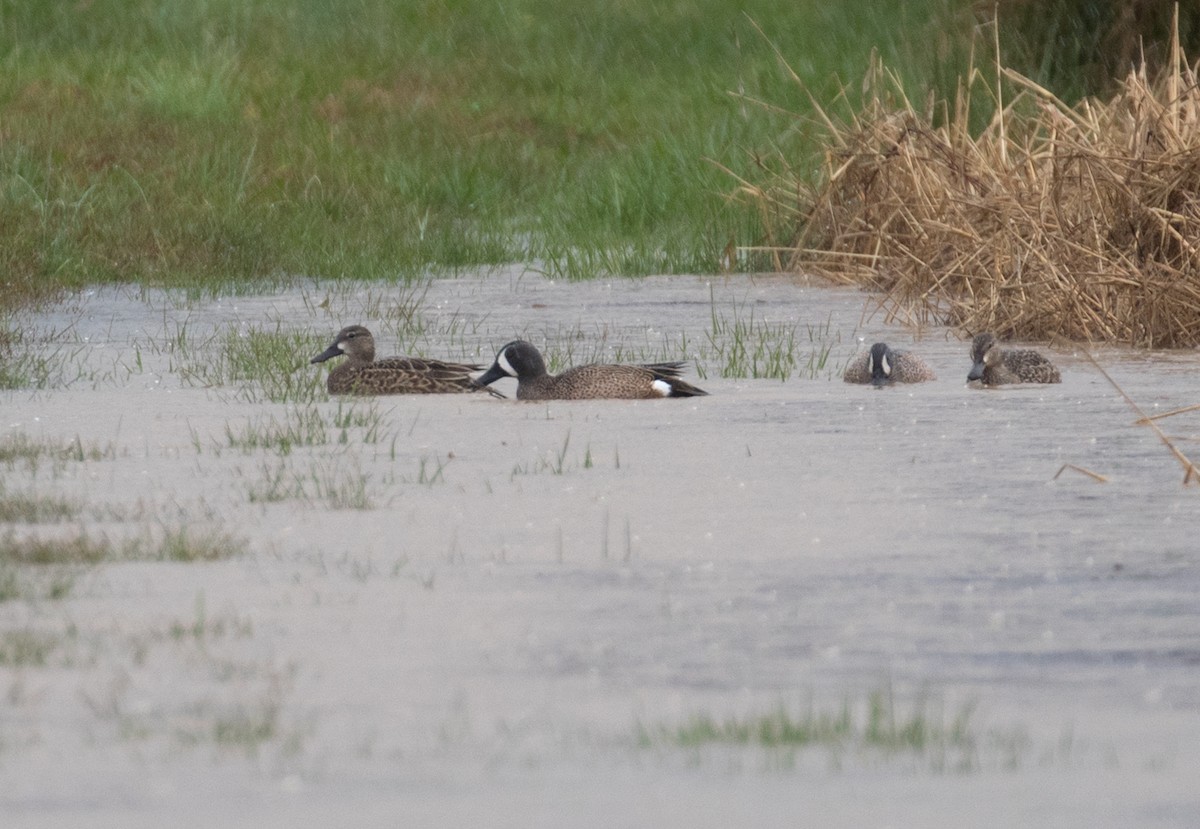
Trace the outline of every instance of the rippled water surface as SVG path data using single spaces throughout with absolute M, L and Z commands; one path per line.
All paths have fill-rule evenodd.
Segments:
M 0 603 L 0 812 L 4 826 L 314 825 L 507 826 L 1198 826 L 1200 812 L 1200 486 L 1184 487 L 1181 464 L 1080 352 L 1046 350 L 1063 371 L 1063 384 L 989 391 L 966 389 L 967 345 L 945 329 L 888 326 L 863 294 L 784 278 L 664 278 L 562 284 L 514 270 L 408 286 L 307 283 L 264 295 L 208 299 L 130 290 L 95 291 L 15 322 L 22 359 L 42 358 L 40 387 L 0 392 L 0 439 L 67 448 L 59 455 L 0 461 L 4 498 L 66 499 L 78 509 L 64 520 L 14 518 L 0 527 L 12 543 L 30 539 L 154 539 L 171 532 L 224 539 L 238 554 L 209 562 L 133 560 L 74 566 L 64 596 L 37 585 Z M 513 336 L 529 337 L 557 361 L 695 359 L 686 376 L 712 393 L 698 399 L 524 404 L 468 395 L 331 400 L 317 387 L 328 367 L 307 364 L 341 326 L 361 321 L 374 330 L 381 350 L 486 362 Z M 968 734 L 956 743 L 886 750 L 860 736 L 804 748 L 687 741 L 672 734 L 696 719 L 755 721 L 775 711 L 850 713 L 858 724 L 881 697 L 907 722 L 917 710 L 938 728 L 963 719 Z M 1128 395 L 1152 415 L 1200 403 L 1200 356 L 1106 350 L 1096 355 Z M 841 383 L 840 370 L 857 350 L 879 338 L 920 353 L 940 375 L 935 383 L 878 390 Z M 298 343 L 289 396 L 263 378 L 220 368 L 228 353 L 264 334 Z M 783 340 L 796 364 L 787 380 L 722 376 L 727 366 L 765 365 Z M 1199 457 L 1200 412 L 1160 420 L 1182 451 Z M 306 423 L 310 440 L 250 446 L 248 436 Z M 21 579 L 50 578 L 21 563 Z

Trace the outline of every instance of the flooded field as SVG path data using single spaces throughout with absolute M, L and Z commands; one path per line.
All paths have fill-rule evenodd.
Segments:
M 84 825 L 655 827 L 731 826 L 1186 827 L 1200 818 L 1200 492 L 1156 436 L 1082 354 L 1043 349 L 1062 370 L 1063 384 L 987 391 L 965 388 L 969 344 L 934 326 L 921 336 L 886 324 L 863 294 L 785 278 L 674 278 L 564 284 L 514 270 L 418 285 L 300 284 L 279 293 L 209 299 L 155 292 L 97 291 L 11 323 L 19 336 L 7 375 L 27 374 L 27 387 L 0 392 L 0 814 L 4 827 Z M 521 403 L 478 395 L 329 399 L 322 386 L 328 367 L 307 364 L 348 323 L 369 325 L 383 355 L 414 354 L 487 363 L 515 335 L 533 340 L 557 366 L 595 360 L 694 359 L 684 375 L 711 395 L 677 401 Z M 1097 359 L 1149 415 L 1200 403 L 1200 355 L 1098 350 Z M 852 355 L 878 339 L 918 352 L 939 374 L 936 382 L 877 390 L 840 381 Z M 1161 420 L 1183 451 L 1199 457 L 1200 411 Z

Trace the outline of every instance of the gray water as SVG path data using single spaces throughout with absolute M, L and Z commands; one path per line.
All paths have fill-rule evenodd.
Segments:
M 1200 826 L 1200 554 L 1196 545 L 1200 488 L 1182 486 L 1183 468 L 1083 354 L 1044 349 L 1063 371 L 1063 384 L 989 391 L 965 388 L 968 346 L 947 329 L 889 326 L 865 294 L 787 278 L 666 278 L 561 284 L 515 270 L 433 282 L 416 294 L 399 286 L 310 283 L 256 296 L 192 299 L 168 293 L 102 289 L 18 321 L 29 342 L 58 357 L 47 389 L 0 392 L 0 435 L 104 449 L 95 461 L 0 465 L 4 492 L 75 498 L 87 508 L 67 523 L 7 525 L 15 537 L 220 531 L 244 541 L 245 554 L 214 563 L 117 562 L 80 570 L 66 598 L 26 597 L 0 603 L 0 633 L 43 633 L 59 643 L 40 664 L 0 658 L 0 812 L 5 826 L 217 825 L 606 826 Z M 228 333 L 278 329 L 310 335 L 316 354 L 343 324 L 370 325 L 382 351 L 489 361 L 500 344 L 523 335 L 565 360 L 698 358 L 686 376 L 712 393 L 699 399 L 525 404 L 464 395 L 360 401 L 385 437 L 277 451 L 232 449 L 226 431 L 295 416 L 303 404 L 267 402 L 251 380 L 200 387 L 187 372 Z M 968 716 L 969 744 L 889 752 L 859 740 L 780 750 L 759 744 L 687 746 L 662 735 L 696 717 L 753 719 L 777 710 L 865 714 L 871 695 L 889 695 L 901 720 L 920 709 L 941 726 Z M 785 380 L 721 378 L 713 316 L 796 334 L 802 362 L 815 341 L 831 346 L 826 366 Z M 1200 356 L 1101 349 L 1097 358 L 1149 415 L 1200 403 Z M 934 383 L 878 390 L 841 383 L 840 367 L 876 339 L 918 352 L 940 375 Z M 1198 412 L 1160 422 L 1194 456 Z M 298 481 L 296 495 L 265 503 L 255 496 L 279 478 Z M 342 508 L 330 490 L 353 487 L 368 509 Z M 321 398 L 314 408 L 330 423 L 346 402 Z M 295 370 L 323 376 L 303 353 Z

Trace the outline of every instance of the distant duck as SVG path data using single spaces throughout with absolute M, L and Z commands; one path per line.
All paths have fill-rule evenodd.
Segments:
M 981 333 L 973 339 L 971 350 L 972 367 L 968 375 L 968 382 L 979 381 L 985 386 L 1025 383 L 1061 383 L 1060 371 L 1045 357 L 1037 351 L 1025 349 L 1002 349 L 999 343 L 991 333 Z
M 395 357 L 375 360 L 375 344 L 371 331 L 360 325 L 352 325 L 341 329 L 330 347 L 309 361 L 313 364 L 344 355 L 348 359 L 328 374 L 327 387 L 331 394 L 375 395 L 456 393 L 486 391 L 497 398 L 505 396 L 471 378 L 470 372 L 482 370 L 481 365 L 453 363 L 434 359 Z
M 485 385 L 507 376 L 518 380 L 517 400 L 569 400 L 606 398 L 615 399 L 651 399 L 665 397 L 686 397 L 704 395 L 708 393 L 678 378 L 683 366 L 683 362 L 669 362 L 641 365 L 591 364 L 568 369 L 557 375 L 549 374 L 542 356 L 535 346 L 523 340 L 513 340 L 500 349 L 494 363 L 477 381 Z
M 872 345 L 868 352 L 855 358 L 847 367 L 842 378 L 848 383 L 871 384 L 877 387 L 897 383 L 915 383 L 936 380 L 936 376 L 932 369 L 920 358 L 908 352 L 892 350 L 886 343 L 879 342 Z

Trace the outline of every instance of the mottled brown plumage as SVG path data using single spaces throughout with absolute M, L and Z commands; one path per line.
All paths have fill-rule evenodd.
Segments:
M 918 357 L 905 351 L 894 351 L 884 343 L 875 343 L 868 352 L 854 359 L 847 367 L 843 376 L 844 382 L 881 386 L 893 383 L 916 383 L 935 380 L 936 376 L 932 369 Z
M 369 330 L 360 325 L 352 325 L 341 330 L 330 347 L 309 362 L 316 363 L 344 355 L 348 359 L 331 371 L 327 380 L 328 391 L 332 394 L 372 395 L 454 393 L 486 391 L 495 397 L 504 397 L 500 393 L 488 388 L 471 378 L 470 373 L 483 369 L 480 365 L 454 363 L 433 359 L 394 357 L 376 360 L 374 339 Z
M 979 381 L 985 386 L 1024 383 L 1058 383 L 1062 381 L 1058 369 L 1045 357 L 1036 351 L 1025 349 L 1002 349 L 992 333 L 981 333 L 973 339 L 971 351 L 972 367 L 968 375 L 968 382 Z
M 648 399 L 707 395 L 704 391 L 678 378 L 684 363 L 670 362 L 641 365 L 590 364 L 569 369 L 557 375 L 549 375 L 540 352 L 529 342 L 518 340 L 507 344 L 499 351 L 495 362 L 479 379 L 480 383 L 487 384 L 506 376 L 518 379 L 517 398 L 521 400 L 622 399 Z

